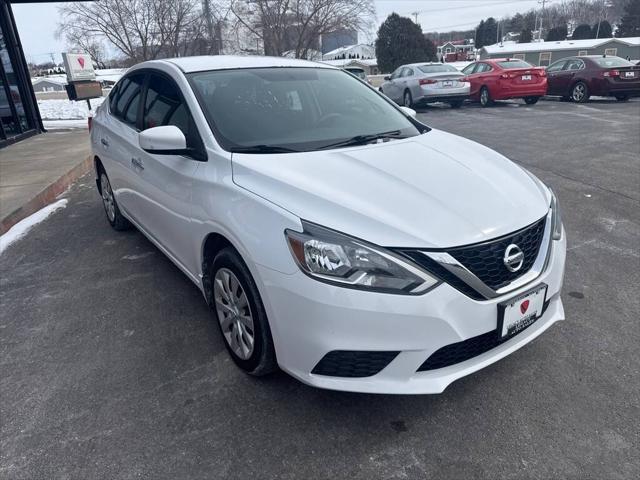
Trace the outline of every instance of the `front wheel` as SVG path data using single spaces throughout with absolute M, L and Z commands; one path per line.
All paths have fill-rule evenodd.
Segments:
M 579 103 L 584 103 L 589 100 L 590 94 L 587 85 L 583 82 L 577 82 L 573 87 L 571 93 L 571 97 L 574 102 Z
M 486 86 L 481 88 L 480 95 L 480 103 L 482 107 L 487 107 L 492 105 L 493 104 L 493 100 L 491 98 L 490 93 L 487 87 Z
M 524 98 L 524 100 L 527 105 L 533 105 L 537 103 L 539 99 L 539 97 L 528 97 Z
M 616 100 L 621 102 L 625 102 L 629 100 L 629 96 L 627 95 L 615 95 Z
M 249 271 L 241 257 L 234 249 L 229 247 L 222 250 L 217 254 L 210 267 L 210 276 L 213 286 L 210 300 L 228 351 L 236 365 L 249 374 L 256 376 L 262 376 L 277 370 L 276 355 L 265 309 L 256 285 Z
M 413 101 L 411 92 L 408 90 L 406 90 L 403 97 L 403 106 L 410 108 L 413 106 Z

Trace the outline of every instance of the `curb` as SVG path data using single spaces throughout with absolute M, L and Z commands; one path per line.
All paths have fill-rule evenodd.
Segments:
M 0 222 L 0 235 L 4 234 L 14 225 L 20 221 L 36 212 L 45 206 L 51 203 L 73 183 L 79 178 L 93 169 L 93 161 L 90 156 L 47 187 L 28 202 L 11 213 Z

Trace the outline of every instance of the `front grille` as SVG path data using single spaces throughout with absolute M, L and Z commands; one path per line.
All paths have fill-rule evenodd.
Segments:
M 445 346 L 435 352 L 419 367 L 417 371 L 427 371 L 442 368 L 460 363 L 475 357 L 488 351 L 498 346 L 513 337 L 502 339 L 497 330 L 493 330 L 484 334 L 459 342 Z M 544 303 L 543 314 L 549 305 L 549 301 Z M 529 327 L 530 325 L 519 332 L 515 336 L 519 335 Z M 534 321 L 531 325 L 535 325 Z
M 398 351 L 331 351 L 324 356 L 313 369 L 311 373 L 313 374 L 338 377 L 349 377 L 353 378 L 362 377 L 367 377 L 375 375 L 388 365 L 400 352 Z
M 545 226 L 546 216 L 533 224 L 513 234 L 486 243 L 452 249 L 447 252 L 457 260 L 493 290 L 497 290 L 507 285 L 529 271 L 537 258 L 540 248 Z M 505 251 L 510 244 L 516 244 L 524 254 L 524 261 L 522 267 L 516 272 L 512 272 L 507 269 L 503 260 Z

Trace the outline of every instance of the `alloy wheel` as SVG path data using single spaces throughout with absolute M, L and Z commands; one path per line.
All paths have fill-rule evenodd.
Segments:
M 411 108 L 412 102 L 412 100 L 410 92 L 405 92 L 404 97 L 404 106 L 407 107 Z
M 214 298 L 217 315 L 224 337 L 232 351 L 243 360 L 250 359 L 254 349 L 255 333 L 251 310 L 245 290 L 235 274 L 227 268 L 221 268 L 215 273 L 214 284 Z
M 580 83 L 579 83 L 574 86 L 574 88 L 572 94 L 572 99 L 576 102 L 581 102 L 584 98 L 586 94 L 586 88 L 584 84 Z
M 482 106 L 485 106 L 489 104 L 489 93 L 487 89 L 485 88 L 484 87 L 481 91 L 480 100 Z
M 114 222 L 116 214 L 115 205 L 115 201 L 111 187 L 108 179 L 105 173 L 102 173 L 100 179 L 102 195 L 103 203 L 106 213 L 110 222 Z

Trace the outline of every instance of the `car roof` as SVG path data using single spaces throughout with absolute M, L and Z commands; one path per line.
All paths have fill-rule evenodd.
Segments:
M 285 67 L 298 67 L 315 68 L 336 69 L 329 65 L 303 60 L 280 57 L 254 56 L 213 55 L 211 56 L 198 56 L 171 58 L 148 62 L 150 67 L 152 63 L 161 62 L 170 63 L 176 66 L 185 73 L 214 70 L 252 68 Z M 146 66 L 147 62 L 144 62 L 136 67 Z

